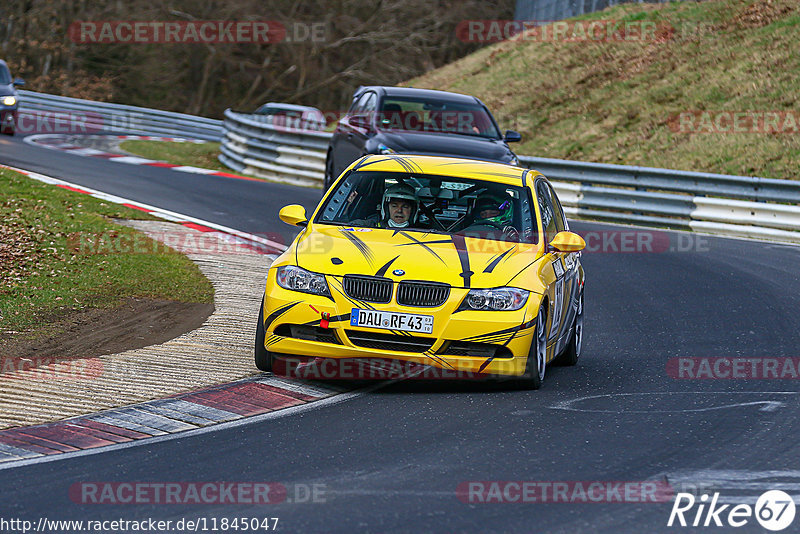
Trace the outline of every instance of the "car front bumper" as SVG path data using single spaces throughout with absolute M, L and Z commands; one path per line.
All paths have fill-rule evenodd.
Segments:
M 304 369 L 310 361 L 319 358 L 339 360 L 335 365 L 328 364 L 320 378 L 375 378 L 376 366 L 412 374 L 418 371 L 420 377 L 451 379 L 464 378 L 490 378 L 496 376 L 519 376 L 523 374 L 535 328 L 535 320 L 541 296 L 531 293 L 525 307 L 516 311 L 456 311 L 469 290 L 453 287 L 448 300 L 441 306 L 434 308 L 403 306 L 393 303 L 367 305 L 378 310 L 434 316 L 432 334 L 406 333 L 351 325 L 352 308 L 363 308 L 365 303 L 355 303 L 335 289 L 336 281 L 327 276 L 334 298 L 312 295 L 284 289 L 276 284 L 273 276 L 268 276 L 264 303 L 266 350 L 283 357 L 287 371 L 299 368 Z

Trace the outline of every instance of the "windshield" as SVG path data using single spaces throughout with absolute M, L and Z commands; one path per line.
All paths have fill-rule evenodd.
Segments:
M 530 243 L 538 242 L 535 218 L 527 190 L 521 187 L 499 184 L 478 179 L 420 174 L 370 171 L 359 171 L 351 173 L 335 187 L 318 213 L 315 223 L 368 228 L 403 228 L 407 230 L 462 235 L 475 238 Z
M 385 130 L 396 130 L 418 132 L 432 132 L 474 136 L 495 139 L 502 138 L 494 122 L 486 109 L 477 103 L 473 104 L 443 100 L 438 100 L 388 96 L 384 98 L 378 118 L 378 126 Z
M 10 71 L 4 65 L 0 65 L 0 84 L 10 84 L 11 82 L 11 78 Z

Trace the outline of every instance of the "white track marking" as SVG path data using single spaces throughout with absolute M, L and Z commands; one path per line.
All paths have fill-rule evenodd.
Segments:
M 760 400 L 726 404 L 701 408 L 672 409 L 668 410 L 648 409 L 641 410 L 621 408 L 616 410 L 583 408 L 577 407 L 576 404 L 586 401 L 598 399 L 609 399 L 615 397 L 649 396 L 658 395 L 715 395 L 719 396 L 726 395 L 798 395 L 800 392 L 782 391 L 754 391 L 750 392 L 744 391 L 731 392 L 727 391 L 708 391 L 668 392 L 651 392 L 604 394 L 580 397 L 556 403 L 548 408 L 552 409 L 592 413 L 609 413 L 622 414 L 627 413 L 636 414 L 650 413 L 654 414 L 665 413 L 683 413 L 702 412 L 732 408 L 752 406 L 764 406 L 758 411 L 773 412 L 787 404 L 783 402 L 774 400 Z

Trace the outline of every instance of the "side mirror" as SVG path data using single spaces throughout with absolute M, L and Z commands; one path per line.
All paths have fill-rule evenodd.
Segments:
M 11 83 L 15 86 L 23 86 L 25 85 L 25 81 L 24 80 L 20 78 L 17 78 Z
M 521 136 L 518 132 L 511 130 L 506 130 L 505 134 L 504 139 L 507 142 L 520 142 L 521 140 Z
M 572 232 L 563 231 L 556 234 L 556 235 L 549 244 L 554 249 L 560 252 L 577 252 L 582 250 L 585 248 L 586 244 L 583 238 L 579 235 Z
M 282 208 L 279 213 L 279 218 L 284 222 L 290 225 L 305 227 L 308 223 L 305 208 L 300 205 L 294 204 L 292 205 L 288 205 Z

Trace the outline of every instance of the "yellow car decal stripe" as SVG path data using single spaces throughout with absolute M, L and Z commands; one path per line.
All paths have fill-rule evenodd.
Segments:
M 281 336 L 279 336 L 272 334 L 265 341 L 265 348 L 266 348 L 274 344 L 283 339 Z
M 489 333 L 474 336 L 466 337 L 462 340 L 467 341 L 479 342 L 492 337 L 519 331 L 531 328 L 536 325 L 536 319 L 534 319 L 515 326 Z
M 495 256 L 490 262 L 484 270 L 483 273 L 491 273 L 494 269 L 500 262 L 502 260 L 513 251 L 517 250 L 517 245 L 514 245 L 513 247 Z
M 523 323 L 520 324 L 518 329 L 512 332 L 508 339 L 504 342 L 502 346 L 507 346 L 511 341 L 517 334 L 517 333 L 521 331 L 526 324 L 523 317 Z M 483 369 L 491 363 L 496 357 L 492 356 L 485 361 L 479 368 L 479 372 L 483 371 Z
M 456 234 L 450 237 L 456 249 L 462 268 L 460 275 L 464 280 L 464 287 L 469 289 L 471 282 L 471 277 L 474 273 L 470 269 L 469 255 L 467 250 L 466 243 L 464 236 Z
M 293 307 L 300 303 L 299 301 L 295 301 L 285 305 L 277 309 L 270 314 L 264 321 L 264 327 L 265 331 L 268 330 L 269 326 L 279 317 L 288 311 Z
M 400 256 L 401 255 L 398 255 L 390 260 L 377 271 L 375 275 L 377 277 L 383 277 L 393 262 L 397 260 Z
M 372 265 L 374 259 L 374 255 L 366 243 L 358 237 L 351 232 L 348 232 L 341 230 L 338 231 L 343 235 L 358 249 L 368 262 Z
M 431 351 L 427 351 L 423 353 L 423 354 L 429 358 L 442 365 L 446 365 L 452 369 L 456 368 L 446 360 L 436 355 Z
M 427 244 L 448 243 L 452 242 L 450 239 L 444 240 L 440 240 L 428 242 L 419 241 L 414 237 L 406 232 L 401 232 L 399 233 L 413 242 L 409 243 L 402 243 L 395 246 L 400 246 L 419 245 L 429 252 L 444 264 L 446 265 L 446 262 L 433 250 Z

